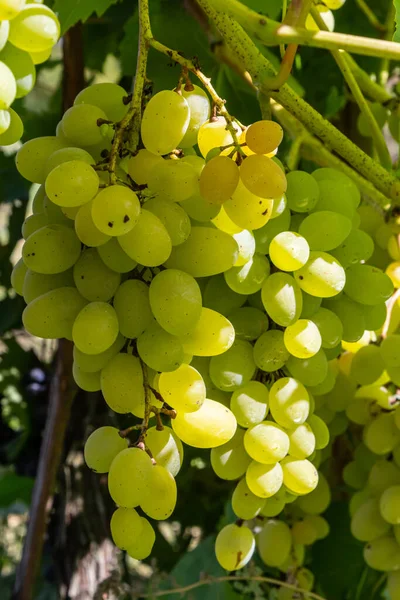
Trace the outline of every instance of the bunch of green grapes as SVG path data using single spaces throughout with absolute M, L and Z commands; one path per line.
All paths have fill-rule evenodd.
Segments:
M 84 454 L 89 468 L 108 475 L 110 493 L 117 507 L 110 526 L 115 543 L 139 560 L 149 556 L 155 537 L 150 520 L 168 519 L 176 504 L 176 478 L 183 461 L 183 444 L 211 450 L 210 462 L 218 477 L 236 482 L 231 504 L 238 520 L 221 531 L 216 542 L 217 560 L 228 570 L 240 569 L 251 560 L 255 547 L 266 564 L 288 572 L 296 565 L 298 585 L 307 590 L 313 582 L 302 566 L 305 547 L 326 534 L 326 523 L 319 519 L 331 500 L 326 475 L 333 440 L 348 428 L 350 346 L 381 327 L 386 317 L 386 302 L 394 290 L 390 278 L 370 261 L 374 253 L 374 240 L 361 226 L 366 220 L 358 189 L 350 178 L 333 169 L 318 169 L 313 173 L 286 171 L 275 155 L 284 133 L 275 121 L 261 120 L 245 128 L 234 120 L 211 116 L 210 103 L 205 90 L 189 83 L 179 89 L 161 91 L 151 98 L 143 113 L 139 151 L 125 139 L 111 179 L 110 168 L 115 126 L 127 113 L 126 91 L 116 84 L 102 83 L 84 89 L 60 121 L 55 135 L 26 142 L 17 154 L 17 169 L 29 181 L 40 185 L 22 230 L 25 243 L 12 275 L 13 288 L 27 300 L 23 320 L 28 333 L 43 338 L 66 338 L 74 342 L 73 378 L 84 391 L 101 391 L 109 408 L 117 413 L 133 415 L 139 421 L 127 434 L 107 425 L 91 433 Z M 269 532 L 282 532 L 282 548 L 272 560 Z M 266 534 L 254 535 L 262 518 Z
M 60 26 L 57 17 L 53 11 L 45 5 L 37 3 L 26 3 L 26 0 L 0 0 L 0 76 L 1 80 L 0 101 L 0 146 L 7 146 L 19 141 L 23 133 L 23 125 L 19 115 L 10 107 L 15 99 L 24 97 L 31 91 L 34 86 L 36 78 L 35 66 L 47 60 L 60 35 Z

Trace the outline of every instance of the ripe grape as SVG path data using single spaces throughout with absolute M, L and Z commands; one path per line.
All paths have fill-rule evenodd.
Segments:
M 229 312 L 229 318 L 235 330 L 236 339 L 243 339 L 248 341 L 252 341 L 256 340 L 268 329 L 269 325 L 268 317 L 266 315 L 262 310 L 251 306 L 246 306 L 237 309 L 233 312 Z
M 310 493 L 317 487 L 318 481 L 318 472 L 312 463 L 306 459 L 299 459 L 288 456 L 282 460 L 281 464 L 283 473 L 283 483 L 292 493 L 301 495 Z
M 147 480 L 147 484 L 144 488 L 144 493 L 140 502 L 140 506 L 147 516 L 157 520 L 163 520 L 168 518 L 172 513 L 175 507 L 177 498 L 177 491 L 175 479 L 167 469 L 161 465 L 153 465 Z
M 178 413 L 177 417 L 172 420 L 172 427 L 177 436 L 185 443 L 196 448 L 213 448 L 226 443 L 232 438 L 236 430 L 237 425 L 236 420 L 233 414 L 229 409 L 218 402 L 206 398 L 199 410 L 190 413 L 184 412 Z
M 118 508 L 112 515 L 110 526 L 112 538 L 116 546 L 121 549 L 126 549 L 136 537 L 140 537 L 143 525 L 142 524 L 141 518 L 134 508 Z
M 17 113 L 11 108 L 9 108 L 8 113 L 10 117 L 10 122 L 7 130 L 0 134 L 0 146 L 7 146 L 15 143 L 20 140 L 22 136 L 24 131 L 24 127 L 21 119 Z M 1 22 L 0 25 L 1 28 Z
M 256 366 L 253 357 L 253 350 L 250 343 L 242 340 L 235 340 L 231 347 L 222 354 L 212 357 L 210 362 L 209 373 L 212 381 L 217 388 L 226 391 L 232 391 L 248 383 L 252 378 L 256 370 Z
M 127 448 L 129 442 L 125 439 L 120 437 L 117 429 L 109 426 L 104 426 L 95 430 L 87 439 L 84 448 L 84 456 L 87 466 L 94 471 L 98 473 L 108 473 L 112 462 L 119 452 Z
M 370 541 L 364 548 L 364 559 L 368 566 L 379 571 L 383 571 L 386 572 L 400 569 L 400 547 L 396 540 L 393 536 L 387 534 Z
M 100 371 L 96 372 L 86 372 L 82 370 L 74 361 L 72 369 L 72 372 L 75 383 L 83 390 L 89 392 L 95 392 L 100 391 L 101 387 L 100 375 Z
M 322 340 L 318 328 L 312 320 L 300 319 L 285 329 L 284 336 L 284 342 L 287 349 L 291 355 L 304 359 L 315 355 L 320 349 Z
M 233 139 L 231 134 L 227 129 L 227 124 L 225 118 L 220 116 L 215 119 L 203 123 L 198 131 L 197 143 L 199 147 L 200 152 L 204 158 L 207 156 L 208 152 L 214 148 L 233 144 Z M 233 126 L 238 134 L 240 132 L 240 128 L 235 122 Z
M 244 438 L 244 444 L 246 451 L 252 459 L 263 464 L 274 464 L 283 459 L 288 454 L 290 442 L 288 435 L 282 427 L 270 421 L 265 421 L 249 428 L 246 432 Z
M 311 320 L 317 327 L 321 337 L 321 346 L 324 348 L 333 348 L 339 344 L 342 338 L 343 332 L 343 326 L 338 316 L 333 312 L 325 308 L 319 308 L 310 318 Z M 305 294 L 303 294 L 303 302 L 304 298 Z
M 40 296 L 52 290 L 63 287 L 74 287 L 73 270 L 70 269 L 61 273 L 53 274 L 45 274 L 37 273 L 27 268 L 24 278 L 23 285 L 23 294 L 25 302 L 28 304 Z
M 258 121 L 250 125 L 246 131 L 245 136 L 245 140 L 248 147 L 251 151 L 257 154 L 267 154 L 273 152 L 280 144 L 283 138 L 283 129 L 279 124 L 270 120 L 261 120 L 263 121 Z
M 111 238 L 100 232 L 98 232 L 98 237 L 105 238 L 105 242 L 101 243 L 98 247 L 98 253 L 100 257 L 107 266 L 114 271 L 121 273 L 127 273 L 131 271 L 136 267 L 137 263 L 125 253 L 115 237 Z M 88 210 L 91 218 L 91 208 L 89 203 Z M 75 224 L 76 230 L 78 229 L 77 224 L 77 220 L 75 220 Z M 85 207 L 82 207 L 79 212 L 83 211 Z M 78 237 L 80 237 L 79 232 L 77 231 Z M 85 244 L 89 246 L 94 244 Z
M 115 185 L 104 188 L 97 194 L 92 203 L 91 209 L 93 221 L 96 227 L 103 233 L 112 236 L 122 236 L 132 230 L 138 221 L 140 212 L 140 204 L 137 195 L 132 190 L 125 186 L 119 185 Z
M 57 150 L 50 155 L 46 162 L 45 169 L 46 177 L 50 174 L 53 169 L 63 163 L 71 161 L 79 161 L 84 162 L 90 165 L 95 165 L 95 160 L 87 151 L 80 148 L 72 147 L 67 147 Z
M 263 333 L 257 340 L 254 346 L 253 353 L 255 362 L 258 367 L 264 371 L 269 372 L 275 371 L 283 367 L 290 355 L 284 343 L 284 335 L 282 331 L 275 329 Z
M 141 126 L 141 135 L 143 143 L 146 149 L 154 154 L 163 155 L 173 151 L 180 143 L 188 128 L 190 120 L 190 111 L 189 104 L 183 96 L 174 91 L 162 90 L 153 96 L 148 103 L 143 114 Z
M 318 482 L 314 490 L 299 497 L 297 501 L 298 507 L 305 513 L 309 515 L 317 515 L 323 513 L 328 507 L 331 501 L 331 493 L 329 485 L 325 477 L 322 473 L 318 473 Z M 308 466 L 307 470 L 311 470 L 309 466 Z
M 369 345 L 361 348 L 354 356 L 351 366 L 351 375 L 360 385 L 368 385 L 374 383 L 380 376 L 383 373 L 385 366 L 379 346 Z
M 354 265 L 347 269 L 346 274 L 346 283 L 344 289 L 346 294 L 353 300 L 362 304 L 371 305 L 375 305 L 387 300 L 393 294 L 393 285 L 389 277 L 379 269 L 370 265 Z
M 224 527 L 219 533 L 216 539 L 215 546 L 215 551 L 217 560 L 222 567 L 229 571 L 237 570 L 242 568 L 250 561 L 255 549 L 255 540 L 252 531 L 247 527 L 243 525 L 239 526 L 235 524 L 231 524 Z
M 312 176 L 305 172 L 301 171 L 292 171 L 287 174 L 287 188 L 286 195 L 289 208 L 294 212 L 305 213 L 311 211 L 317 203 L 320 195 L 318 184 Z
M 46 6 L 34 3 L 32 4 L 27 4 L 12 20 L 10 24 L 9 41 L 16 47 L 29 52 L 40 52 L 52 47 L 57 43 L 60 33 L 60 25 L 56 16 L 52 10 Z
M 167 372 L 161 373 L 158 382 L 159 390 L 165 401 L 174 408 L 179 411 L 186 412 L 193 412 L 198 410 L 203 403 L 206 397 L 206 390 L 203 379 L 198 371 L 190 365 L 182 364 L 178 369 L 172 372 Z
M 138 353 L 141 359 L 151 368 L 157 371 L 174 371 L 183 363 L 184 357 L 184 349 L 181 340 L 177 337 L 167 332 L 156 322 L 150 324 L 142 334 L 138 337 L 137 344 Z
M 310 403 L 309 396 L 306 389 L 300 382 L 293 378 L 285 377 L 276 381 L 271 388 L 269 396 L 270 408 L 271 413 L 276 422 L 283 427 L 290 429 L 305 422 L 308 416 L 310 409 Z
M 310 457 L 313 453 L 315 449 L 316 441 L 313 431 L 309 423 L 306 422 L 289 431 L 288 435 L 290 443 L 288 454 L 294 458 L 303 459 Z
M 234 265 L 234 267 L 242 266 L 248 262 L 254 256 L 255 250 L 255 239 L 253 233 L 248 230 L 243 229 L 238 233 L 233 234 L 233 238 L 234 238 L 238 245 L 238 257 Z
M 281 464 L 278 462 L 274 464 L 262 464 L 253 460 L 250 464 L 246 472 L 246 482 L 252 493 L 262 498 L 268 498 L 273 496 L 278 492 L 282 485 L 283 481 L 283 474 Z
M 238 294 L 231 289 L 227 284 L 223 275 L 217 275 L 208 279 L 204 289 L 202 290 L 203 302 L 204 307 L 208 308 L 220 313 L 225 316 L 229 315 L 234 311 L 242 307 L 246 300 L 246 296 Z
M 142 528 L 139 536 L 136 536 L 131 540 L 129 545 L 126 549 L 128 555 L 137 560 L 142 560 L 148 557 L 151 553 L 155 540 L 155 534 L 154 530 L 148 520 L 144 517 L 140 517 L 142 526 Z
M 119 286 L 121 278 L 119 274 L 108 268 L 103 262 L 94 248 L 87 248 L 80 256 L 73 268 L 73 276 L 76 287 L 83 297 L 92 302 L 97 301 L 107 302 L 113 297 Z
M 216 156 L 207 162 L 200 175 L 199 184 L 200 192 L 204 200 L 212 204 L 221 205 L 231 197 L 237 187 L 239 180 L 239 169 L 233 160 L 224 156 Z
M 206 308 L 202 308 L 199 320 L 196 325 L 195 329 L 190 333 L 180 337 L 182 342 L 185 352 L 197 356 L 214 356 L 219 355 L 227 351 L 233 345 L 235 338 L 235 331 L 230 321 L 216 311 Z
M 73 351 L 74 362 L 84 371 L 89 373 L 101 371 L 110 361 L 121 350 L 125 343 L 125 338 L 119 333 L 114 343 L 106 350 L 104 352 L 93 355 L 82 353 L 75 345 Z
M 106 244 L 111 239 L 110 236 L 105 234 L 98 230 L 93 221 L 92 214 L 92 202 L 88 202 L 79 207 L 74 223 L 76 234 L 81 242 L 87 246 L 92 247 L 98 247 Z M 132 262 L 128 263 L 136 265 L 136 263 L 127 257 Z M 120 253 L 124 254 L 121 248 Z
M 14 266 L 11 275 L 10 279 L 11 281 L 11 285 L 18 295 L 22 296 L 23 294 L 24 283 L 25 279 L 28 269 L 22 259 L 21 257 Z
M 237 484 L 232 496 L 232 509 L 236 516 L 241 519 L 248 520 L 257 516 L 264 507 L 267 500 L 255 495 L 248 486 L 245 478 L 242 478 Z
M 269 253 L 269 249 L 272 239 L 280 233 L 289 230 L 291 219 L 290 209 L 285 209 L 282 214 L 275 218 L 271 216 L 267 223 L 253 232 L 256 243 L 256 251 L 265 254 Z
M 34 87 L 36 79 L 36 71 L 32 59 L 28 53 L 20 49 L 9 43 L 8 42 L 2 50 L 0 58 L 3 63 L 8 66 L 12 72 L 16 82 L 16 98 L 21 98 L 27 95 Z
M 147 488 L 149 484 L 153 466 L 149 455 L 141 449 L 132 447 L 125 449 L 118 453 L 111 464 L 108 477 L 108 486 L 110 494 L 115 503 L 123 508 L 133 508 L 138 506 L 142 501 L 145 496 Z
M 257 546 L 261 559 L 267 566 L 274 567 L 278 567 L 288 559 L 292 544 L 292 538 L 290 529 L 287 524 L 282 521 L 274 519 L 269 519 L 264 525 L 257 538 Z
M 380 499 L 379 507 L 381 515 L 386 522 L 390 524 L 395 525 L 400 523 L 400 512 L 399 508 L 400 506 L 399 502 L 400 498 L 400 486 L 391 486 L 384 491 Z
M 72 229 L 58 224 L 47 225 L 36 231 L 27 239 L 23 247 L 22 255 L 25 265 L 32 270 L 44 274 L 51 274 L 60 273 L 72 267 L 80 255 L 81 246 L 79 240 Z
M 110 359 L 101 372 L 101 388 L 105 401 L 113 411 L 124 414 L 124 413 L 131 412 L 139 416 L 144 412 L 144 400 L 143 377 L 142 369 L 138 358 L 128 354 L 118 353 Z
M 270 264 L 267 258 L 259 254 L 256 254 L 242 266 L 234 266 L 224 273 L 225 280 L 230 288 L 237 293 L 247 295 L 252 294 L 260 290 L 264 282 L 270 274 Z
M 250 381 L 233 392 L 230 402 L 230 408 L 235 416 L 237 421 L 240 426 L 247 428 L 262 422 L 268 414 L 269 408 L 268 401 L 269 395 L 267 387 L 259 381 Z
M 128 104 L 125 104 L 123 100 L 127 97 L 126 91 L 120 86 L 114 83 L 108 82 L 102 82 L 100 83 L 93 83 L 77 94 L 74 101 L 74 105 L 83 104 L 93 105 L 103 110 L 109 120 L 116 122 L 120 121 L 125 116 L 128 109 Z
M 130 158 L 128 162 L 128 172 L 133 181 L 139 185 L 147 185 L 149 181 L 151 171 L 155 165 L 160 165 L 163 161 L 162 157 L 158 154 L 154 154 L 146 149 L 140 149 L 137 154 Z
M 77 316 L 74 323 L 72 333 L 74 342 L 79 350 L 87 354 L 97 354 L 105 351 L 114 343 L 117 337 L 119 329 L 117 316 L 114 309 L 110 305 L 105 302 L 92 302 L 84 307 Z
M 226 480 L 234 480 L 239 478 L 244 475 L 251 460 L 243 445 L 244 430 L 238 428 L 233 437 L 226 443 L 218 447 L 211 450 L 210 456 L 211 466 L 219 478 Z
M 311 250 L 328 251 L 338 247 L 347 239 L 352 229 L 352 223 L 350 219 L 339 213 L 327 210 L 323 210 L 308 215 L 302 222 L 299 228 L 299 232 L 307 241 Z
M 270 220 L 273 206 L 273 200 L 269 197 L 262 197 L 249 190 L 240 179 L 236 188 L 231 198 L 224 203 L 223 208 L 227 215 L 234 224 L 240 228 L 252 230 L 256 230 L 264 226 Z
M 190 164 L 181 160 L 170 159 L 172 160 L 164 160 L 159 163 L 155 163 L 149 174 L 148 183 L 149 190 L 154 193 L 160 194 L 169 201 L 174 202 L 180 202 L 185 200 L 192 196 L 198 190 L 198 176 L 194 167 Z
M 244 160 L 240 168 L 240 178 L 244 185 L 251 193 L 264 198 L 275 198 L 281 196 L 286 190 L 287 185 L 285 175 L 281 168 L 273 161 L 265 155 L 251 155 Z
M 68 109 L 64 114 L 62 120 L 62 130 L 64 135 L 70 143 L 69 145 L 84 146 L 84 147 L 99 145 L 103 140 L 100 128 L 98 124 L 98 120 L 107 120 L 107 116 L 99 107 L 88 104 L 78 104 Z
M 310 248 L 305 238 L 298 234 L 288 231 L 280 233 L 273 238 L 270 244 L 269 249 L 270 258 L 274 265 L 283 271 L 294 271 L 305 265 L 309 258 Z
M 318 450 L 324 448 L 328 445 L 330 437 L 329 430 L 327 426 L 323 420 L 315 414 L 310 415 L 307 421 L 308 424 L 311 428 L 315 438 L 315 448 Z
M 183 459 L 183 448 L 181 440 L 179 438 L 171 428 L 164 425 L 163 430 L 159 431 L 156 427 L 152 427 L 147 430 L 146 437 L 146 445 L 149 449 L 156 463 L 164 467 L 170 472 L 173 477 L 176 477 L 181 467 Z
M 129 338 L 134 339 L 140 336 L 151 323 L 153 319 L 149 298 L 149 288 L 145 283 L 139 280 L 133 279 L 124 282 L 116 291 L 113 303 L 118 319 L 119 324 L 119 328 L 122 334 Z
M 142 209 L 136 224 L 134 228 L 124 235 L 117 238 L 122 248 L 130 258 L 145 266 L 157 266 L 163 263 L 167 260 L 171 253 L 172 246 L 170 237 L 165 227 L 159 218 L 149 211 Z M 147 240 L 152 239 L 151 245 Z M 178 248 L 182 248 L 183 244 Z
M 352 229 L 347 237 L 340 246 L 336 247 L 331 253 L 340 263 L 345 268 L 363 261 L 368 261 L 374 253 L 374 243 L 371 237 L 365 232 L 360 229 Z
M 176 246 L 181 244 L 188 239 L 191 229 L 191 223 L 188 215 L 182 207 L 177 203 L 168 201 L 161 197 L 156 196 L 145 203 L 145 208 L 158 217 L 166 229 L 171 239 L 172 246 Z
M 301 289 L 311 295 L 326 298 L 334 296 L 341 292 L 345 286 L 346 280 L 346 275 L 344 270 L 338 261 L 329 254 L 324 252 L 311 251 L 309 260 L 303 267 L 294 272 L 294 276 Z
M 35 138 L 24 143 L 17 153 L 16 158 L 16 165 L 17 169 L 22 176 L 30 182 L 39 183 L 44 183 L 46 178 L 46 164 L 49 157 L 56 151 L 68 145 L 59 138 L 54 136 L 46 136 Z M 0 74 L 1 72 L 1 61 L 0 63 Z
M 262 287 L 261 293 L 264 306 L 267 313 L 275 323 L 285 327 L 294 323 L 299 318 L 302 308 L 302 293 L 299 286 L 291 275 L 277 272 L 267 278 Z

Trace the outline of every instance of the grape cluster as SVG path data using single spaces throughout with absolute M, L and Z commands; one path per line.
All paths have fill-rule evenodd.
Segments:
M 330 489 L 321 468 L 330 455 L 333 439 L 348 427 L 343 392 L 348 365 L 342 352 L 342 340 L 351 345 L 363 336 L 365 330 L 379 329 L 386 317 L 385 302 L 394 291 L 390 278 L 377 267 L 366 264 L 375 249 L 371 236 L 360 228 L 360 193 L 352 181 L 340 172 L 325 168 L 310 173 L 295 170 L 287 174 L 275 154 L 284 134 L 277 123 L 263 119 L 245 128 L 229 116 L 212 116 L 208 95 L 189 81 L 184 87 L 159 92 L 148 101 L 141 124 L 142 149 L 132 149 L 129 132 L 123 132 L 120 147 L 115 145 L 128 109 L 125 90 L 114 84 L 96 84 L 82 91 L 59 123 L 56 136 L 32 139 L 19 150 L 16 161 L 18 171 L 27 179 L 40 185 L 22 232 L 26 242 L 12 276 L 13 287 L 28 302 L 22 318 L 29 333 L 44 338 L 66 338 L 74 342 L 73 374 L 77 384 L 86 391 L 101 391 L 108 406 L 117 413 L 133 415 L 143 422 L 127 429 L 141 431 L 133 444 L 114 427 L 104 426 L 90 434 L 85 447 L 85 462 L 95 471 L 108 474 L 109 492 L 118 507 L 110 524 L 115 544 L 139 560 L 149 555 L 156 535 L 148 519 L 167 519 L 173 512 L 177 496 L 175 478 L 183 462 L 183 444 L 211 450 L 211 465 L 219 478 L 236 481 L 231 504 L 238 521 L 222 529 L 216 540 L 216 558 L 227 571 L 246 566 L 256 547 L 266 565 L 280 569 L 305 590 L 312 589 L 313 576 L 303 565 L 305 547 L 328 535 L 329 527 L 322 515 L 330 501 Z M 280 599 L 295 597 L 282 588 Z
M 19 141 L 23 133 L 23 124 L 18 114 L 10 107 L 14 100 L 26 96 L 34 86 L 36 78 L 35 65 L 42 63 L 48 59 L 52 49 L 59 39 L 60 27 L 57 17 L 50 8 L 37 2 L 28 3 L 24 0 L 0 0 L 0 77 L 1 81 L 0 98 L 0 146 L 7 146 Z

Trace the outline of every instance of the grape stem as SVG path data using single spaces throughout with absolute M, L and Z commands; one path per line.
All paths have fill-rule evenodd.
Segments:
M 147 366 L 144 363 L 141 358 L 139 358 L 143 375 L 143 384 L 145 400 L 144 415 L 140 429 L 141 431 L 138 439 L 138 443 L 145 443 L 145 439 L 147 431 L 152 410 L 155 407 L 152 407 L 150 399 L 150 388 L 148 380 Z
M 381 23 L 373 11 L 364 0 L 356 0 L 357 5 L 367 18 L 371 25 L 379 31 L 386 32 L 386 26 Z
M 367 123 L 376 149 L 381 163 L 386 169 L 391 169 L 392 165 L 391 157 L 381 130 L 361 90 L 351 69 L 347 54 L 342 50 L 331 50 L 331 53 L 339 68 L 359 108 Z M 318 10 L 315 7 L 311 7 L 311 14 L 317 26 L 322 30 L 327 30 L 327 27 Z
M 232 575 L 217 577 L 207 575 L 202 579 L 196 582 L 186 586 L 173 588 L 168 590 L 153 591 L 148 594 L 144 594 L 143 592 L 137 592 L 132 595 L 131 598 L 152 598 L 175 594 L 182 594 L 205 585 L 227 582 L 252 581 L 270 584 L 288 589 L 294 592 L 298 592 L 305 598 L 317 600 L 326 600 L 321 596 L 313 592 L 307 591 L 289 583 L 268 577 L 260 576 L 244 575 L 240 576 Z
M 216 0 L 213 5 L 207 0 L 198 0 L 199 4 L 214 23 L 232 54 L 240 63 L 245 71 L 249 72 L 259 92 L 270 96 L 283 106 L 333 151 L 339 155 L 365 178 L 372 182 L 377 189 L 396 204 L 400 203 L 400 182 L 383 167 L 364 152 L 299 96 L 286 84 L 281 87 L 279 91 L 271 91 L 266 84 L 274 70 L 270 62 L 258 49 L 240 25 L 227 14 L 215 10 L 214 5 L 220 6 L 220 0 Z M 221 0 L 223 5 L 238 5 L 234 0 Z M 249 9 L 242 4 L 238 4 L 247 12 Z M 254 12 L 259 20 L 260 16 Z M 373 40 L 374 44 L 379 41 Z

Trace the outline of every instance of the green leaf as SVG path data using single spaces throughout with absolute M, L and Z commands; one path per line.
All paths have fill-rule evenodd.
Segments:
M 199 575 L 203 574 L 207 576 L 217 577 L 226 575 L 226 573 L 219 565 L 216 560 L 214 549 L 215 537 L 213 536 L 207 538 L 194 550 L 183 555 L 181 559 L 170 573 L 171 580 L 175 583 L 161 586 L 163 589 L 182 587 L 192 584 L 199 580 Z M 223 582 L 219 583 L 211 583 L 194 589 L 190 591 L 190 600 L 225 600 L 240 600 L 240 596 L 236 593 L 228 582 Z M 181 593 L 172 593 L 164 596 L 166 600 L 177 600 L 182 599 Z
M 18 474 L 8 472 L 0 476 L 0 508 L 7 508 L 12 504 L 18 501 L 23 502 L 28 505 L 30 504 L 31 496 L 34 482 L 33 478 L 16 475 Z
M 57 13 L 61 26 L 61 34 L 63 34 L 71 27 L 79 21 L 85 22 L 94 12 L 100 17 L 111 5 L 120 0 L 55 0 L 53 10 Z
M 400 0 L 393 0 L 393 2 L 395 9 L 395 18 L 396 26 L 394 34 L 392 39 L 396 42 L 400 42 Z

